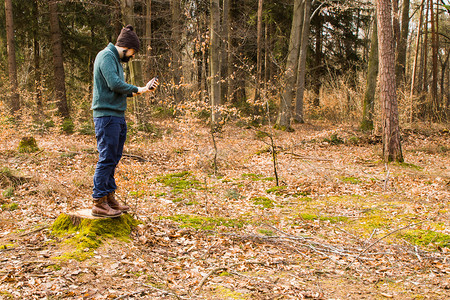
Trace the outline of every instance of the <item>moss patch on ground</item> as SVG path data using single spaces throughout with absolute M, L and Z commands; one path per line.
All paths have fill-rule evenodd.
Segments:
M 201 182 L 196 179 L 190 172 L 186 171 L 183 172 L 175 173 L 157 177 L 156 181 L 172 188 L 172 192 L 175 194 L 179 194 L 186 190 L 195 189 L 202 189 Z
M 435 248 L 450 248 L 450 235 L 430 230 L 411 230 L 398 234 L 398 238 L 404 238 L 413 244 L 420 246 Z
M 246 222 L 245 220 L 237 219 L 232 219 L 220 217 L 210 217 L 195 215 L 180 214 L 180 215 L 169 216 L 159 217 L 162 219 L 168 219 L 179 223 L 181 228 L 191 228 L 205 230 L 212 230 L 219 226 L 222 226 L 234 228 L 241 228 Z
M 75 224 L 70 216 L 62 213 L 55 221 L 51 227 L 52 234 L 59 237 L 64 237 L 71 236 L 64 242 L 70 245 L 75 246 L 75 250 L 64 254 L 57 258 L 64 259 L 75 259 L 81 261 L 91 257 L 96 249 L 101 245 L 104 239 L 114 238 L 123 241 L 128 241 L 132 229 L 140 223 L 128 214 L 124 214 L 117 218 L 93 219 L 82 219 L 79 224 Z

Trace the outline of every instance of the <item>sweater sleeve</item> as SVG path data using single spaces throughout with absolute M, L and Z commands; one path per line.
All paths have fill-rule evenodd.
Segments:
M 100 71 L 106 82 L 109 88 L 116 93 L 131 95 L 134 91 L 134 93 L 138 92 L 138 87 L 134 86 L 135 85 L 128 84 L 119 76 L 118 71 L 116 67 L 116 63 L 114 60 L 115 58 L 111 55 L 106 55 L 100 63 L 99 67 Z

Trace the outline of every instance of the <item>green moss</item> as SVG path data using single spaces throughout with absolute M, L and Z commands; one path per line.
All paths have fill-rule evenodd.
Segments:
M 253 181 L 257 181 L 261 180 L 263 176 L 258 174 L 250 173 L 245 173 L 240 176 L 244 179 L 249 179 Z
M 176 173 L 160 176 L 156 178 L 157 182 L 161 183 L 172 188 L 172 192 L 176 193 L 180 193 L 185 190 L 192 189 L 201 189 L 201 182 L 197 180 L 189 171 L 183 171 L 185 172 Z
M 274 206 L 273 201 L 270 199 L 266 197 L 256 197 L 252 199 L 254 204 L 256 205 L 260 205 L 261 207 L 261 209 L 268 208 L 273 208 Z
M 19 153 L 31 153 L 39 151 L 39 149 L 37 145 L 37 143 L 34 137 L 23 137 L 19 143 L 18 149 Z
M 450 248 L 450 235 L 442 233 L 429 230 L 411 230 L 413 231 L 408 231 L 399 234 L 399 237 L 402 237 L 409 241 L 413 244 L 421 246 L 427 246 L 434 245 L 440 247 Z
M 339 137 L 338 134 L 333 134 L 329 137 L 331 138 L 324 138 L 324 141 L 330 143 L 332 145 L 336 145 L 343 144 L 344 142 L 344 140 Z
M 181 214 L 179 215 L 160 217 L 162 219 L 167 219 L 172 220 L 180 224 L 180 228 L 190 228 L 207 230 L 211 230 L 218 226 L 222 226 L 234 228 L 240 228 L 246 223 L 244 220 L 234 219 L 229 219 L 220 217 L 216 218 L 202 216 L 196 215 L 191 215 Z
M 267 193 L 275 193 L 276 195 L 280 195 L 282 194 L 281 191 L 286 190 L 286 186 L 276 186 L 266 190 Z
M 15 244 L 7 244 L 3 245 L 0 245 L 0 250 L 10 249 L 15 247 Z
M 360 184 L 361 182 L 361 180 L 357 178 L 353 177 L 341 177 L 340 179 L 344 182 L 354 184 Z
M 115 238 L 124 241 L 128 241 L 132 230 L 139 222 L 130 215 L 128 214 L 124 214 L 117 218 L 99 219 L 84 219 L 78 224 L 74 224 L 69 216 L 65 214 L 61 214 L 55 221 L 51 227 L 52 234 L 59 237 L 64 237 L 68 235 L 73 235 L 65 241 L 66 243 L 75 246 L 75 250 L 64 254 L 58 258 L 67 259 L 73 258 L 81 261 L 91 257 L 93 255 L 93 251 L 102 244 L 103 239 L 110 238 Z
M 229 199 L 233 199 L 236 200 L 241 198 L 241 194 L 235 189 L 228 189 L 225 194 L 225 197 Z
M 393 163 L 395 164 L 402 167 L 413 169 L 419 171 L 423 170 L 423 167 L 418 166 L 411 163 L 400 162 L 398 163 Z
M 2 204 L 1 209 L 4 211 L 13 211 L 18 209 L 19 207 L 17 203 L 14 202 L 7 204 L 8 203 Z
M 247 295 L 239 292 L 234 291 L 228 288 L 221 286 L 217 286 L 214 292 L 218 298 L 219 299 L 250 299 L 251 297 L 251 295 Z
M 319 216 L 315 214 L 305 212 L 305 213 L 298 214 L 300 215 L 298 216 L 304 220 L 309 221 L 317 220 L 324 221 L 326 221 L 333 223 L 345 222 L 349 219 L 347 217 L 337 216 Z
M 266 236 L 274 236 L 274 232 L 271 230 L 262 229 L 258 229 L 257 231 L 262 234 Z
M 69 134 L 73 134 L 74 132 L 74 127 L 75 129 L 74 122 L 69 118 L 65 118 L 67 119 L 64 119 L 61 125 L 61 130 L 65 133 Z
M 3 299 L 14 299 L 14 297 L 10 292 L 6 291 L 4 291 L 0 290 L 0 298 Z

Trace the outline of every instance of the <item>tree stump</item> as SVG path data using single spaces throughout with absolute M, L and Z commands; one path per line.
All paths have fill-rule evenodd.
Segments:
M 94 254 L 94 250 L 100 246 L 105 239 L 116 239 L 122 241 L 128 242 L 132 231 L 140 222 L 127 213 L 115 218 L 105 218 L 92 216 L 90 209 L 82 209 L 75 211 L 61 214 L 54 222 L 51 227 L 52 234 L 61 238 L 65 238 L 65 243 L 73 245 L 75 247 L 74 251 L 64 254 L 68 258 L 73 258 L 79 260 L 83 260 L 88 258 Z

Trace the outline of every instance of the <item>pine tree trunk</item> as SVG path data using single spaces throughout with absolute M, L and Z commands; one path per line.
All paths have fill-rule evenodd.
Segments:
M 379 62 L 378 57 L 378 45 L 377 22 L 376 14 L 375 16 L 372 31 L 371 41 L 371 45 L 369 57 L 366 87 L 363 104 L 363 114 L 362 121 L 360 126 L 362 130 L 373 130 L 373 117 L 375 98 L 376 87 L 377 83 L 378 71 L 378 66 Z
M 292 104 L 294 97 L 298 66 L 301 33 L 303 25 L 304 13 L 304 2 L 300 0 L 295 0 L 294 3 L 292 27 L 291 28 L 290 39 L 287 62 L 284 73 L 284 81 L 285 85 L 281 95 L 280 108 L 276 124 L 276 128 L 283 130 L 291 130 L 291 126 Z
M 182 101 L 181 78 L 182 67 L 181 60 L 181 24 L 180 20 L 181 16 L 181 4 L 179 0 L 171 0 L 172 22 L 172 58 L 171 62 L 172 68 L 172 74 L 174 90 L 174 98 L 176 103 L 180 103 Z
M 434 1 L 430 0 L 431 21 L 432 47 L 432 85 L 431 90 L 432 94 L 431 107 L 431 119 L 435 119 L 439 113 L 438 96 L 438 55 L 439 47 L 438 43 L 437 24 L 438 17 L 434 9 Z
M 310 20 L 311 0 L 305 0 L 304 17 L 302 33 L 298 66 L 296 97 L 295 113 L 294 117 L 295 121 L 299 123 L 303 123 L 304 121 L 303 103 L 304 99 L 305 80 L 306 72 L 306 65 L 307 51 L 309 43 L 310 24 Z
M 11 93 L 9 101 L 9 108 L 11 113 L 17 112 L 20 108 L 20 99 L 18 91 L 17 69 L 16 62 L 15 43 L 13 13 L 12 0 L 6 0 L 5 3 L 6 25 L 7 42 L 8 64 L 8 70 L 9 80 L 11 87 Z
M 415 45 L 416 49 L 414 59 L 412 70 L 411 80 L 410 95 L 410 123 L 412 123 L 413 119 L 414 102 L 413 95 L 414 97 L 414 92 L 416 81 L 415 83 L 416 77 L 417 67 L 419 51 L 420 47 L 420 43 L 422 31 L 423 18 L 424 4 L 425 0 L 422 0 L 419 10 L 420 10 L 419 17 L 419 25 L 418 25 L 416 41 Z
M 397 55 L 396 70 L 397 82 L 399 86 L 404 83 L 405 77 L 406 58 L 407 50 L 407 45 L 409 29 L 409 18 L 410 0 L 403 0 L 402 11 L 401 33 L 400 34 L 399 42 L 397 46 Z
M 257 70 L 255 86 L 255 92 L 254 99 L 255 101 L 259 99 L 260 97 L 260 89 L 262 78 L 262 16 L 263 4 L 263 0 L 258 0 L 257 24 Z
M 210 92 L 211 110 L 212 108 L 211 117 L 212 125 L 215 126 L 220 118 L 219 107 L 221 103 L 220 64 L 220 39 L 219 35 L 220 31 L 220 11 L 219 0 L 210 0 L 211 7 L 210 40 L 210 66 L 211 88 Z
M 379 50 L 380 92 L 380 99 L 382 106 L 382 119 L 383 141 L 383 157 L 386 162 L 393 161 L 403 161 L 400 139 L 398 116 L 398 110 L 396 92 L 395 63 L 395 48 L 393 40 L 392 13 L 391 0 L 377 0 L 377 14 Z
M 33 52 L 34 74 L 35 94 L 35 98 L 37 109 L 37 116 L 42 116 L 43 112 L 42 95 L 41 76 L 40 57 L 40 49 L 38 33 L 38 29 L 39 9 L 39 5 L 38 0 L 33 0 L 33 12 L 36 18 L 36 22 L 33 29 Z
M 229 27 L 230 22 L 229 18 L 230 10 L 230 0 L 223 0 L 222 28 L 221 40 L 223 41 L 222 52 L 221 56 L 222 60 L 221 65 L 221 76 L 225 79 L 222 83 L 221 90 L 222 94 L 222 98 L 227 102 L 230 98 L 229 97 L 228 84 L 230 80 L 229 65 L 229 55 L 230 47 L 229 42 L 229 38 L 230 25 Z
M 60 115 L 65 118 L 69 118 L 70 116 L 67 102 L 65 84 L 65 78 L 64 63 L 62 47 L 62 41 L 60 28 L 59 23 L 57 1 L 53 0 L 49 2 L 50 18 L 50 26 L 52 46 L 54 69 L 55 97 L 58 109 Z

